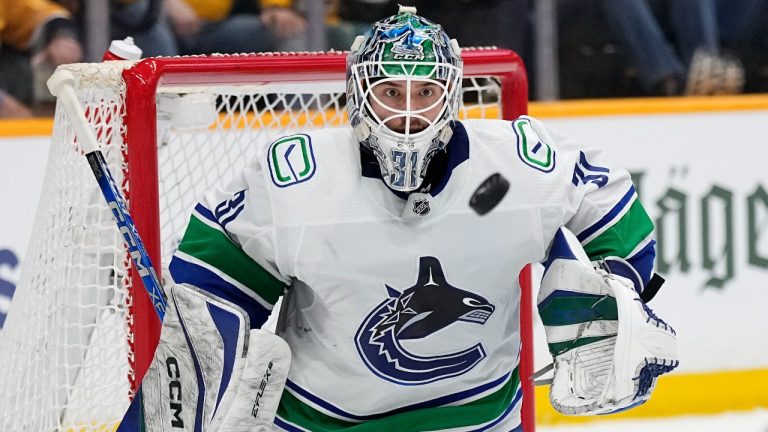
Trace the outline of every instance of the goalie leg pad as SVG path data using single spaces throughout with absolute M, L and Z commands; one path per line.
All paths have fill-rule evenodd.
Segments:
M 223 431 L 269 431 L 273 430 L 274 419 L 282 394 L 289 370 L 291 353 L 287 343 L 281 338 L 266 330 L 256 329 L 250 332 L 248 354 L 242 378 L 238 387 L 236 397 L 228 413 L 212 426 L 212 430 Z
M 289 369 L 291 353 L 285 341 L 272 333 L 261 329 L 250 330 L 248 316 L 242 309 L 231 303 L 189 285 L 175 285 L 168 290 L 168 307 L 154 359 L 142 383 L 142 391 L 146 430 L 155 432 L 184 430 L 210 432 L 218 431 L 237 432 L 272 430 L 274 419 Z
M 234 392 L 227 392 L 227 388 L 234 387 L 242 374 L 248 338 L 249 320 L 244 311 L 236 306 L 189 285 L 175 285 L 168 290 L 168 308 L 162 327 L 160 341 L 151 365 L 142 383 L 146 429 L 153 431 L 180 430 L 206 430 L 217 411 L 227 411 L 234 396 Z

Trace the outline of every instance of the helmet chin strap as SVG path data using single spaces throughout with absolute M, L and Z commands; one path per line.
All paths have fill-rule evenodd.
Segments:
M 369 138 L 371 134 L 371 129 L 369 125 L 364 121 L 360 121 L 358 124 L 353 126 L 353 130 L 359 143 L 361 144 Z
M 447 122 L 441 129 L 438 134 L 438 139 L 445 147 L 452 137 L 453 133 L 452 122 Z

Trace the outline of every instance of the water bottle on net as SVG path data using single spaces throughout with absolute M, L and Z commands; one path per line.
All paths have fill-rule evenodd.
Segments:
M 129 36 L 121 40 L 112 40 L 108 49 L 104 54 L 102 59 L 103 61 L 126 60 L 139 60 L 142 55 L 142 50 L 134 42 L 133 38 Z

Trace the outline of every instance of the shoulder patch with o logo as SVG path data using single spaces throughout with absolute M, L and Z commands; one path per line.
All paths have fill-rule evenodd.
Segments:
M 275 185 L 279 187 L 285 187 L 304 182 L 310 179 L 314 174 L 316 170 L 316 165 L 310 136 L 303 134 L 297 134 L 280 138 L 271 144 L 268 154 L 268 164 L 272 180 Z
M 517 153 L 523 163 L 533 168 L 546 173 L 551 172 L 555 167 L 555 152 L 547 143 L 543 142 L 535 131 L 529 119 L 521 118 L 516 120 L 512 123 L 512 127 L 517 137 Z

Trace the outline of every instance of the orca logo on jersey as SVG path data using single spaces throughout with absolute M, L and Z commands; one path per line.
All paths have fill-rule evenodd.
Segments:
M 483 325 L 496 308 L 481 296 L 452 286 L 446 280 L 440 263 L 435 257 L 420 257 L 418 278 L 416 284 L 400 293 L 394 288 L 386 286 L 390 296 L 371 311 L 356 332 L 355 341 L 359 355 L 369 369 L 378 376 L 388 381 L 403 385 L 420 385 L 464 374 L 486 357 L 486 352 L 480 343 L 460 351 L 441 355 L 423 356 L 412 353 L 404 348 L 400 341 L 424 338 L 459 321 Z
M 307 181 L 315 174 L 316 166 L 311 139 L 307 134 L 297 134 L 280 138 L 271 144 L 268 153 L 268 164 L 272 180 L 275 185 L 282 188 Z

